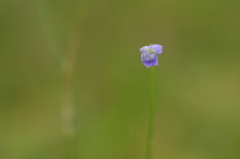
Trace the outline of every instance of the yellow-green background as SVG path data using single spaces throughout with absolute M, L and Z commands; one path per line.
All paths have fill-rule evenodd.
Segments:
M 77 52 L 74 74 L 74 103 L 77 119 L 78 153 L 79 159 L 144 159 L 147 128 L 149 93 L 149 69 L 143 66 L 140 60 L 139 47 L 155 43 L 163 45 L 163 54 L 159 55 L 159 65 L 156 69 L 157 91 L 155 132 L 153 159 L 240 159 L 240 8 L 240 0 L 198 0 L 194 1 L 184 0 L 73 0 L 48 0 L 49 8 L 47 15 L 53 26 L 53 34 L 48 36 L 43 32 L 44 22 L 40 17 L 41 13 L 37 1 L 29 0 L 0 0 L 0 159 L 70 159 L 66 156 L 68 149 L 61 130 L 61 73 L 46 39 L 54 37 L 51 41 L 59 44 L 60 50 L 57 56 L 61 59 L 63 54 L 66 50 L 70 35 L 76 32 L 80 34 L 79 48 Z

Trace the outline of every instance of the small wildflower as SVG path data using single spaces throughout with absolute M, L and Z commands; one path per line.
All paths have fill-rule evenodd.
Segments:
M 158 55 L 156 54 L 161 54 L 162 52 L 162 45 L 154 44 L 149 46 L 145 46 L 141 48 L 140 47 L 141 57 L 142 63 L 148 68 L 152 66 L 157 66 L 158 64 Z

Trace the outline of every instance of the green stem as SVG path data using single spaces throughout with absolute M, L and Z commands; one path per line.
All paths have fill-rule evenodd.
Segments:
M 148 134 L 147 140 L 146 155 L 146 159 L 151 159 L 152 157 L 152 147 L 153 139 L 154 123 L 154 119 L 155 103 L 155 68 L 154 66 L 150 68 L 150 98 L 149 113 L 149 117 Z

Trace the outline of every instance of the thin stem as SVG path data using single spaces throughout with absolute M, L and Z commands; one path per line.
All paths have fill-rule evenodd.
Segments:
M 153 140 L 154 124 L 154 119 L 155 103 L 155 68 L 154 66 L 150 68 L 150 97 L 149 114 L 149 118 L 148 133 L 147 142 L 146 155 L 146 159 L 151 159 L 152 157 L 152 146 Z

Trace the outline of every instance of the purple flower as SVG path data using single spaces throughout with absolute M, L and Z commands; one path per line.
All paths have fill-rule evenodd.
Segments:
M 162 45 L 154 44 L 153 45 L 147 46 L 145 46 L 140 49 L 141 55 L 141 59 L 143 64 L 148 68 L 152 66 L 157 66 L 158 64 L 158 55 L 156 54 L 161 54 L 162 52 Z

